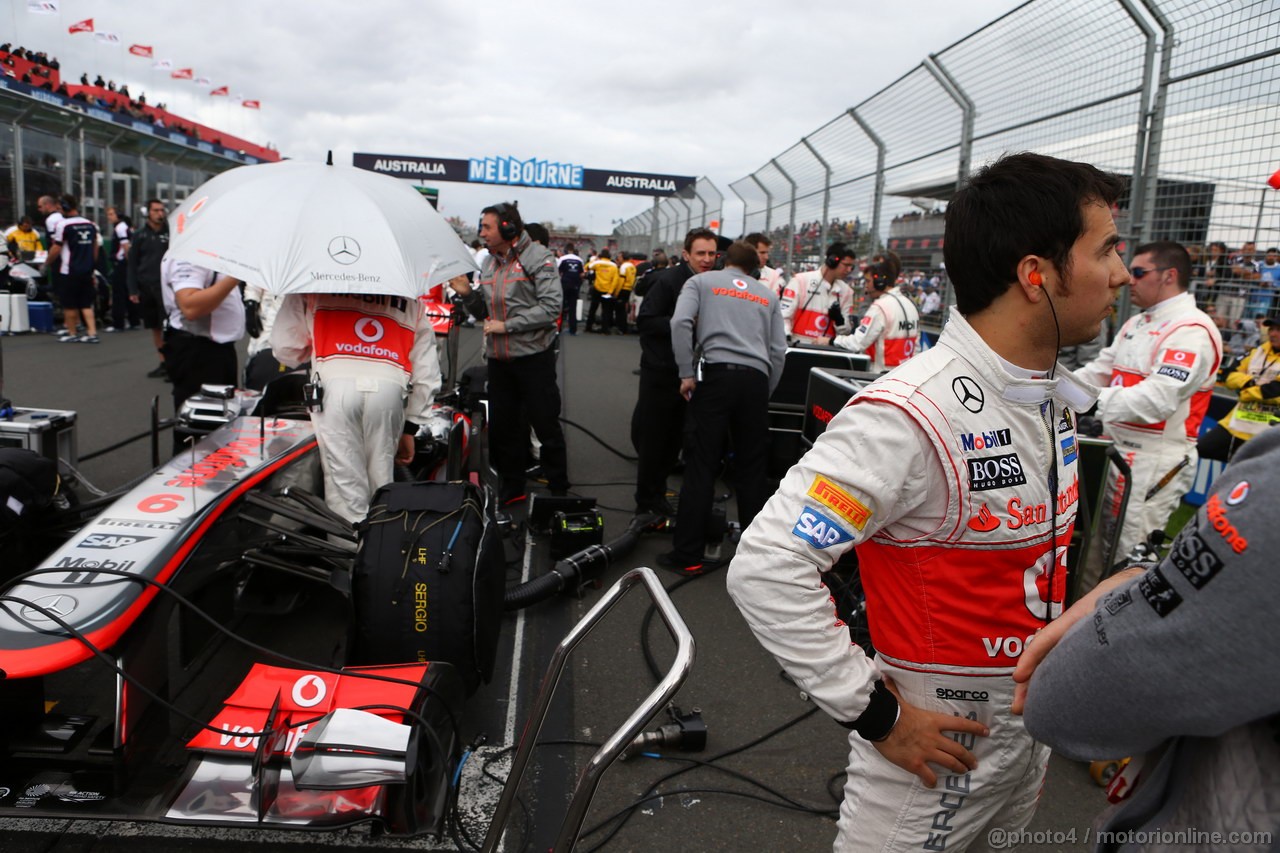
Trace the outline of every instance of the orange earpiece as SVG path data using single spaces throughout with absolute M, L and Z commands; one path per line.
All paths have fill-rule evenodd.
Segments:
M 1040 273 L 1036 271 L 1033 271 L 1028 274 L 1028 280 L 1031 285 L 1036 286 L 1043 286 L 1043 279 Z

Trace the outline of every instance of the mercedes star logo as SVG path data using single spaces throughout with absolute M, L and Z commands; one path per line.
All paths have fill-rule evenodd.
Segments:
M 52 615 L 64 620 L 75 610 L 78 604 L 77 599 L 70 595 L 64 594 L 55 594 L 39 597 L 30 603 L 36 606 L 23 606 L 19 613 L 23 619 L 32 622 L 42 622 L 53 623 Z
M 361 251 L 358 241 L 346 236 L 338 236 L 331 240 L 328 247 L 328 253 L 332 260 L 343 265 L 350 265 L 360 259 Z
M 973 378 L 966 376 L 956 377 L 952 384 L 953 391 L 961 405 L 970 412 L 975 414 L 982 411 L 985 401 L 983 391 Z

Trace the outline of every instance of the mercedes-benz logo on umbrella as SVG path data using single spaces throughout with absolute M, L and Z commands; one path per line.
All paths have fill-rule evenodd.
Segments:
M 78 600 L 69 594 L 54 594 L 40 597 L 30 602 L 37 607 L 27 606 L 21 607 L 20 614 L 23 619 L 32 622 L 39 621 L 53 623 L 52 615 L 64 620 L 77 608 Z
M 359 243 L 351 237 L 339 236 L 331 240 L 328 247 L 328 253 L 332 260 L 343 265 L 350 265 L 360 259 L 361 251 Z
M 961 405 L 967 410 L 975 414 L 981 412 L 984 406 L 985 398 L 982 390 L 975 380 L 967 376 L 959 376 L 953 382 L 953 391 Z

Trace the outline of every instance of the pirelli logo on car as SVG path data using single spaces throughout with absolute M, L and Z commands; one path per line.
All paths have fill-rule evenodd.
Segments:
M 811 485 L 807 495 L 827 507 L 846 520 L 859 530 L 863 530 L 872 515 L 872 511 L 857 499 L 823 476 L 818 476 Z

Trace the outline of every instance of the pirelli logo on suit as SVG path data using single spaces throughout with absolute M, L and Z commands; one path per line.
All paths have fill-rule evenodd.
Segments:
M 872 511 L 860 501 L 824 476 L 817 476 L 806 493 L 815 500 L 830 509 L 859 530 L 863 530 L 872 515 Z

